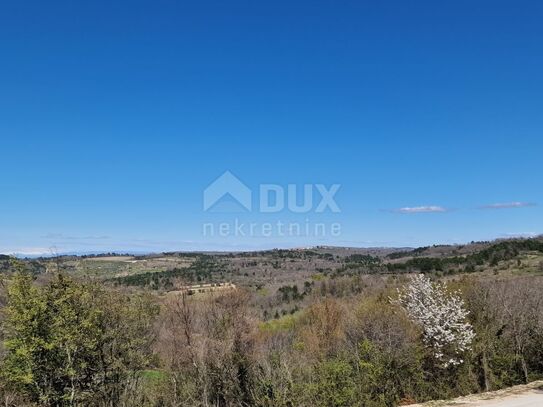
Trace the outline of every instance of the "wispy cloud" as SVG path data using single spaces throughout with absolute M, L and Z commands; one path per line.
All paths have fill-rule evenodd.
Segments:
M 61 240 L 98 240 L 109 239 L 109 236 L 103 235 L 95 235 L 79 236 L 75 236 L 67 235 L 60 233 L 49 233 L 41 237 L 44 239 Z
M 19 248 L 0 248 L 0 254 L 14 255 L 21 256 L 38 256 L 51 254 L 51 249 L 42 247 L 21 247 Z
M 502 209 L 517 208 L 532 207 L 537 205 L 536 203 L 524 202 L 515 201 L 513 202 L 508 202 L 496 203 L 480 206 L 479 209 Z
M 506 233 L 501 236 L 504 238 L 531 238 L 535 237 L 540 236 L 540 234 L 535 232 L 521 232 L 519 233 Z
M 428 206 L 405 207 L 404 207 L 393 210 L 393 212 L 396 212 L 404 214 L 427 213 L 443 213 L 448 211 L 448 209 L 444 207 L 441 206 L 431 205 Z

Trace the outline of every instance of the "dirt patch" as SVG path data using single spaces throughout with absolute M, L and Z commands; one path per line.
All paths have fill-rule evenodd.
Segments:
M 413 404 L 408 407 L 435 407 L 456 406 L 477 407 L 475 406 L 488 407 L 502 407 L 515 406 L 538 407 L 543 406 L 543 381 L 537 381 L 526 385 L 522 385 L 496 391 L 466 396 L 451 400 L 432 401 L 420 404 Z

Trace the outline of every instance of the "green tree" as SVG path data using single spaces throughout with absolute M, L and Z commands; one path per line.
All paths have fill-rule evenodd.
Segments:
M 8 288 L 8 301 L 5 324 L 6 339 L 5 344 L 7 352 L 3 371 L 6 381 L 29 400 L 43 406 L 98 405 L 106 401 L 112 405 L 121 398 L 121 389 L 131 383 L 127 379 L 149 364 L 149 358 L 142 356 L 149 353 L 150 338 L 147 333 L 154 311 L 149 305 L 132 310 L 127 306 L 132 300 L 118 294 L 114 300 L 110 294 L 93 285 L 80 284 L 59 274 L 42 289 L 34 285 L 30 276 L 18 272 Z
M 356 385 L 353 374 L 353 368 L 347 361 L 339 359 L 331 359 L 320 363 L 316 366 L 314 374 L 314 382 L 308 385 L 304 389 L 310 396 L 313 405 L 317 406 L 338 407 L 344 407 L 357 405 L 356 400 Z

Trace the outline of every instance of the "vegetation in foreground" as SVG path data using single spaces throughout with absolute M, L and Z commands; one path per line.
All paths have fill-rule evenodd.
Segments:
M 322 272 L 301 288 L 291 285 L 278 289 L 274 297 L 278 304 L 297 304 L 293 311 L 269 316 L 266 286 L 255 290 L 250 287 L 193 296 L 178 291 L 165 296 L 155 290 L 128 290 L 118 285 L 103 285 L 93 280 L 75 279 L 62 272 L 38 274 L 23 266 L 19 272 L 4 274 L 0 300 L 2 310 L 0 396 L 4 406 L 86 406 L 93 407 L 134 406 L 163 407 L 186 406 L 337 406 L 388 407 L 502 388 L 543 378 L 543 277 L 530 273 L 506 279 L 499 275 L 453 274 L 438 273 L 401 275 L 388 274 L 364 275 L 339 274 L 333 281 Z M 347 261 L 376 266 L 373 258 L 354 256 Z M 197 259 L 195 271 L 203 269 L 207 259 Z M 500 251 L 502 258 L 513 255 L 506 251 Z

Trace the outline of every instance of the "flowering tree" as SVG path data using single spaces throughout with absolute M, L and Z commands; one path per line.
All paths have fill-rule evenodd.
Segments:
M 444 283 L 432 283 L 429 278 L 421 274 L 414 276 L 409 284 L 403 291 L 399 291 L 398 301 L 412 320 L 421 326 L 423 333 L 423 342 L 432 349 L 434 357 L 445 367 L 463 364 L 462 354 L 469 349 L 475 336 L 472 326 L 466 319 L 469 312 L 465 309 L 463 301 L 460 297 L 458 292 L 449 292 Z

